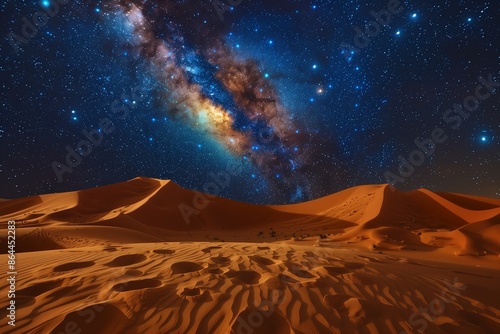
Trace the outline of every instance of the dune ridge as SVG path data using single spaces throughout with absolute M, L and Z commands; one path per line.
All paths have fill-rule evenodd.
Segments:
M 66 193 L 44 195 L 5 201 L 0 206 L 0 222 L 10 220 L 22 221 L 21 240 L 29 240 L 24 244 L 20 243 L 18 251 L 50 249 L 105 245 L 114 241 L 139 242 L 188 240 L 197 241 L 219 240 L 234 241 L 273 241 L 322 235 L 332 242 L 348 242 L 369 249 L 411 249 L 418 250 L 438 248 L 452 254 L 498 254 L 497 240 L 488 236 L 498 229 L 500 218 L 500 200 L 445 193 L 436 193 L 423 189 L 404 193 L 388 185 L 371 185 L 354 187 L 313 201 L 290 205 L 253 205 L 205 195 L 206 202 L 200 210 L 196 199 L 197 193 L 183 188 L 171 181 L 139 177 L 129 181 L 109 186 Z M 187 221 L 178 206 L 183 205 L 193 210 Z M 494 244 L 484 248 L 476 245 L 481 239 Z M 72 235 L 76 228 L 86 238 L 76 238 Z M 435 240 L 451 239 L 456 242 L 439 242 Z M 476 224 L 474 228 L 466 225 Z
M 16 243 L 18 270 L 16 299 L 17 319 L 15 328 L 0 322 L 1 333 L 174 333 L 218 334 L 405 333 L 500 333 L 500 200 L 450 193 L 436 193 L 423 189 L 404 193 L 388 185 L 370 185 L 354 187 L 313 201 L 290 205 L 251 205 L 208 195 L 206 204 L 186 221 L 178 205 L 196 206 L 193 200 L 201 194 L 183 188 L 171 181 L 139 177 L 119 184 L 67 193 L 42 195 L 0 202 L 0 244 L 5 244 L 7 220 L 16 220 Z M 0 319 L 6 319 L 6 308 L 1 308 Z M 0 288 L 6 292 L 8 282 L 2 281 Z M 6 296 L 3 292 L 0 300 L 4 306 Z

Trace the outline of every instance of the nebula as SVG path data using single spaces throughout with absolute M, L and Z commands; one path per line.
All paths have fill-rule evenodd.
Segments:
M 200 86 L 190 81 L 185 70 L 176 62 L 176 51 L 165 42 L 155 37 L 151 26 L 145 19 L 140 8 L 135 5 L 123 10 L 128 23 L 134 28 L 135 37 L 131 44 L 143 57 L 147 57 L 150 62 L 150 71 L 167 90 L 169 96 L 163 98 L 166 107 L 169 111 L 193 126 L 211 135 L 229 149 L 236 154 L 242 154 L 250 145 L 247 136 L 243 133 L 233 129 L 234 120 L 232 115 L 221 106 L 216 104 L 201 93 Z
M 249 160 L 258 168 L 277 189 L 287 189 L 299 199 L 312 186 L 295 175 L 300 171 L 306 170 L 311 162 L 309 146 L 312 136 L 305 125 L 294 119 L 292 112 L 284 107 L 277 90 L 261 70 L 258 62 L 252 59 L 242 59 L 236 56 L 229 47 L 224 44 L 224 39 L 215 28 L 201 36 L 190 33 L 183 35 L 180 26 L 187 30 L 192 26 L 184 22 L 166 21 L 165 18 L 175 18 L 175 9 L 170 1 L 160 4 L 152 10 L 138 3 L 124 1 L 109 5 L 108 10 L 121 14 L 125 24 L 132 30 L 132 37 L 123 42 L 141 59 L 147 62 L 148 70 L 161 86 L 157 93 L 161 96 L 161 105 L 169 116 L 208 135 L 231 153 Z M 209 73 L 221 86 L 229 96 L 236 110 L 229 110 L 204 91 L 204 84 L 192 74 L 198 71 L 184 61 L 192 54 L 211 66 L 213 73 Z M 194 41 L 196 46 L 191 50 L 189 41 Z M 238 116 L 242 121 L 236 125 Z

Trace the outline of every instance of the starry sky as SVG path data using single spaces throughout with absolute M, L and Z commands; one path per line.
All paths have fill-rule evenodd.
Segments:
M 0 198 L 11 198 L 101 186 L 143 176 L 174 180 L 179 185 L 236 200 L 255 203 L 292 203 L 317 198 L 355 185 L 390 183 L 403 190 L 424 188 L 500 198 L 500 42 L 500 5 L 498 1 L 450 0 L 399 1 L 189 0 L 135 1 L 34 0 L 1 2 L 0 90 Z

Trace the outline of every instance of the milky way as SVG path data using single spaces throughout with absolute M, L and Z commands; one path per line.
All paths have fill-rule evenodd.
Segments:
M 400 190 L 423 188 L 500 197 L 500 113 L 498 99 L 500 89 L 482 87 L 492 94 L 457 124 L 454 104 L 469 100 L 481 79 L 499 81 L 498 49 L 499 21 L 498 1 L 424 0 L 417 2 L 382 2 L 376 1 L 212 0 L 73 0 L 56 6 L 55 0 L 31 0 L 19 2 L 1 2 L 0 25 L 4 37 L 0 46 L 1 116 L 0 197 L 15 197 L 88 188 L 129 180 L 139 175 L 173 180 L 184 187 L 203 191 L 214 175 L 225 171 L 229 163 L 241 168 L 218 193 L 222 197 L 256 203 L 290 203 L 316 198 L 356 185 L 388 182 L 386 175 L 393 175 Z M 424 147 L 435 129 L 444 129 L 447 140 L 430 149 Z
M 166 113 L 176 120 L 180 120 L 215 139 L 230 152 L 250 160 L 266 177 L 270 184 L 284 193 L 310 192 L 316 185 L 313 177 L 306 182 L 297 176 L 314 161 L 319 162 L 321 157 L 316 154 L 313 156 L 309 147 L 312 135 L 304 125 L 293 118 L 290 111 L 283 106 L 279 94 L 261 70 L 256 60 L 238 58 L 226 44 L 223 37 L 213 34 L 200 42 L 194 50 L 198 57 L 203 57 L 212 67 L 213 75 L 230 95 L 235 103 L 235 111 L 230 111 L 203 92 L 203 84 L 199 82 L 191 75 L 192 67 L 179 61 L 191 50 L 186 48 L 183 31 L 194 28 L 181 21 L 176 24 L 171 21 L 169 25 L 178 28 L 162 28 L 162 37 L 158 37 L 155 28 L 157 18 L 170 17 L 169 12 L 177 10 L 166 3 L 159 3 L 152 16 L 146 17 L 142 3 L 122 2 L 108 7 L 112 13 L 120 12 L 124 21 L 133 31 L 132 38 L 123 41 L 141 59 L 146 59 L 150 64 L 149 69 L 154 76 L 165 90 L 161 90 L 161 100 L 164 105 Z M 235 126 L 235 119 L 237 111 L 242 115 L 244 126 Z M 340 170 L 333 161 L 329 163 L 332 174 Z

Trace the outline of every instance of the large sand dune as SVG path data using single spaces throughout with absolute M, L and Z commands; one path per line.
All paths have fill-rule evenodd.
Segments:
M 500 333 L 500 200 L 449 193 L 434 193 L 423 189 L 405 193 L 386 185 L 357 186 L 317 200 L 294 205 L 262 206 L 240 203 L 184 189 L 170 181 L 137 178 L 125 183 L 68 193 L 43 195 L 0 202 L 1 245 L 5 245 L 7 220 L 16 220 L 17 281 L 16 304 L 17 308 L 16 327 L 7 326 L 6 308 L 0 310 L 0 332 L 25 333 L 301 333 L 447 333 Z M 3 280 L 0 300 L 6 305 L 7 283 Z

